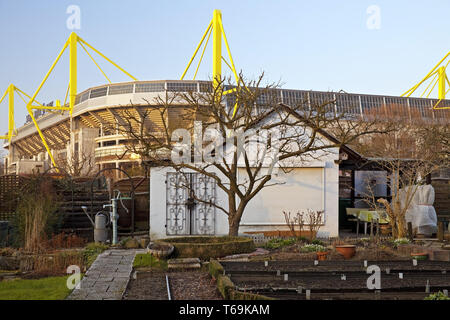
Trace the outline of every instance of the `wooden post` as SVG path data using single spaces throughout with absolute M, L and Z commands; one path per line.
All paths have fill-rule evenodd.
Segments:
M 350 189 L 351 195 L 351 207 L 354 208 L 355 206 L 355 172 L 353 168 L 351 171 L 351 191 Z
M 376 222 L 376 241 L 379 241 L 380 235 L 380 226 L 379 219 L 376 219 L 375 224 Z
M 409 222 L 407 224 L 408 234 L 409 241 L 410 239 L 412 242 L 413 238 L 413 231 L 412 224 L 413 223 Z
M 359 226 L 360 222 L 359 218 L 359 214 L 357 214 L 357 219 L 356 224 L 357 222 L 356 229 L 357 239 L 359 236 Z
M 374 220 L 375 219 L 371 218 L 370 227 L 370 237 L 372 240 L 374 233 L 373 234 L 374 229 L 373 231 L 374 224 Z
M 439 241 L 442 242 L 444 241 L 444 231 L 445 233 L 444 227 L 444 223 L 443 221 L 439 221 L 438 224 L 437 236 Z

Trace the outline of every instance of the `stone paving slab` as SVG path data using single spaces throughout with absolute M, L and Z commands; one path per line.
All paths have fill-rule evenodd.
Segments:
M 72 300 L 121 300 L 129 281 L 133 263 L 136 253 L 140 253 L 140 250 L 126 250 L 115 249 L 108 250 L 99 255 L 81 280 L 79 289 L 74 289 L 67 299 Z

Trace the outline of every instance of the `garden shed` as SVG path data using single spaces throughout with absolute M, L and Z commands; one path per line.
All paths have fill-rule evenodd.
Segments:
M 339 196 L 339 148 L 332 148 L 308 160 L 294 161 L 288 171 L 279 169 L 272 174 L 271 185 L 262 189 L 248 204 L 240 222 L 239 234 L 262 233 L 275 235 L 289 231 L 282 211 L 290 212 L 294 215 L 300 211 L 307 212 L 308 210 L 323 211 L 322 222 L 318 235 L 320 237 L 338 237 L 339 227 L 338 200 Z M 215 180 L 196 172 L 186 170 L 179 172 L 169 166 L 155 166 L 150 169 L 150 234 L 152 238 L 160 238 L 191 235 L 228 235 L 228 216 L 220 210 L 205 202 L 212 201 L 218 205 L 226 208 L 228 201 L 227 195 L 216 184 Z M 194 192 L 203 202 L 192 201 L 189 192 Z M 245 167 L 238 169 L 238 176 L 245 176 Z M 211 167 L 210 171 L 220 177 L 221 173 Z M 334 139 L 329 136 L 324 134 L 325 139 Z M 188 189 L 179 186 L 182 185 L 189 185 Z

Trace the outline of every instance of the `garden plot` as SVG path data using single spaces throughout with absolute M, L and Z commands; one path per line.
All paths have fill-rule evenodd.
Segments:
M 450 290 L 450 266 L 449 262 L 425 261 L 420 261 L 415 265 L 410 261 L 368 261 L 366 266 L 377 265 L 381 271 L 381 290 L 368 290 L 367 285 L 367 280 L 371 274 L 367 274 L 364 261 L 322 261 L 317 265 L 312 261 L 274 261 L 264 262 L 222 262 L 225 272 L 239 290 L 261 294 L 271 297 L 286 299 L 307 299 L 306 293 L 309 289 L 309 299 L 422 299 L 431 293 L 443 290 Z
M 132 279 L 124 296 L 124 300 L 168 300 L 168 295 L 165 275 L 168 276 L 171 295 L 171 300 L 216 300 L 221 298 L 214 283 L 207 272 L 201 271 L 183 271 L 179 272 L 147 271 L 145 272 L 138 272 L 137 279 Z

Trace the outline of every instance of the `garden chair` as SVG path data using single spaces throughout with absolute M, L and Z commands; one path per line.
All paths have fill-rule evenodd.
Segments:
M 367 232 L 368 223 L 370 223 L 370 235 L 373 236 L 373 228 L 375 224 L 377 228 L 377 234 L 379 231 L 379 225 L 381 224 L 385 224 L 389 222 L 386 215 L 384 211 L 379 211 L 361 210 L 358 215 L 358 220 L 364 222 L 364 233 L 366 236 Z
M 359 229 L 361 221 L 360 220 L 359 215 L 360 211 L 367 210 L 371 210 L 368 208 L 346 208 L 346 212 L 349 217 L 349 218 L 346 220 L 351 221 L 356 223 L 356 228 L 357 238 L 359 235 Z M 366 223 L 365 225 L 365 231 L 367 228 Z

